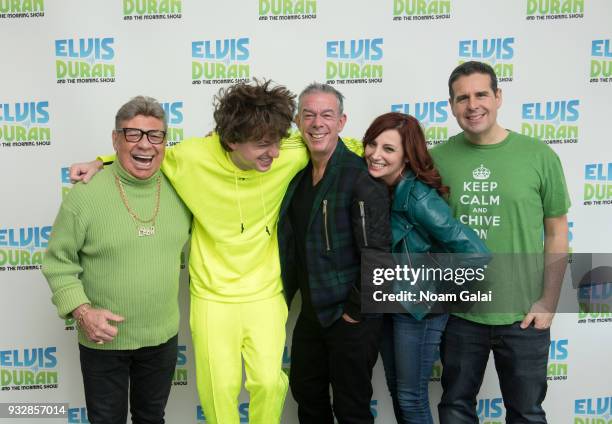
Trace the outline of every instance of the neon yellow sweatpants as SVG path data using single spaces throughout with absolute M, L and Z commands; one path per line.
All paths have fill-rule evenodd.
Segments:
M 238 412 L 238 398 L 242 384 L 242 359 L 244 359 L 246 378 L 245 386 L 250 394 L 249 417 L 250 424 L 279 424 L 288 385 L 288 378 L 282 370 L 282 358 L 285 341 L 285 325 L 287 317 L 287 308 L 283 295 L 279 295 L 262 301 L 242 303 L 228 303 L 214 302 L 191 296 L 190 324 L 193 340 L 197 386 L 201 403 L 207 422 L 211 424 L 238 424 L 240 420 Z

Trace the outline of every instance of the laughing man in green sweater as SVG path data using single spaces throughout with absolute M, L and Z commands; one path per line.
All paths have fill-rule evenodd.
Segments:
M 153 99 L 139 96 L 122 106 L 117 113 L 112 137 L 118 160 L 89 184 L 77 184 L 63 201 L 54 224 L 48 250 L 43 263 L 43 271 L 53 293 L 52 300 L 62 318 L 71 316 L 77 320 L 79 329 L 79 348 L 89 423 L 126 422 L 128 409 L 128 391 L 133 422 L 163 423 L 164 411 L 169 394 L 177 356 L 177 336 L 179 323 L 178 292 L 181 250 L 188 238 L 191 215 L 167 179 L 159 170 L 165 151 L 166 122 L 163 107 Z

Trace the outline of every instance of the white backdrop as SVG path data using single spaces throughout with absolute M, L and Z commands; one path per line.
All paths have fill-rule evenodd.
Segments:
M 570 245 L 574 252 L 611 252 L 612 243 L 610 217 L 612 198 L 611 132 L 612 100 L 612 5 L 608 0 L 377 0 L 242 0 L 225 2 L 205 0 L 0 0 L 0 36 L 2 41 L 0 77 L 0 179 L 2 183 L 0 218 L 0 306 L 2 313 L 0 344 L 0 402 L 21 401 L 69 402 L 70 418 L 46 422 L 86 423 L 74 324 L 58 320 L 45 280 L 38 269 L 62 194 L 70 188 L 65 169 L 72 162 L 87 160 L 110 151 L 114 112 L 128 99 L 142 93 L 167 104 L 171 128 L 170 145 L 187 136 L 203 135 L 213 127 L 211 101 L 215 92 L 234 78 L 269 77 L 297 92 L 311 81 L 331 81 L 345 94 L 348 123 L 343 134 L 360 137 L 374 116 L 392 110 L 414 113 L 425 125 L 431 145 L 459 131 L 447 104 L 447 77 L 459 61 L 475 59 L 493 63 L 501 79 L 504 101 L 498 120 L 507 128 L 532 133 L 548 140 L 563 162 L 572 201 L 570 213 Z M 551 424 L 612 424 L 612 367 L 608 360 L 612 345 L 610 312 L 588 315 L 558 314 L 552 332 L 549 391 L 545 404 Z M 182 312 L 179 363 L 167 415 L 169 423 L 205 423 L 197 399 L 188 321 L 188 278 L 184 275 L 181 296 Z M 503 422 L 505 412 L 491 362 L 477 404 L 482 423 Z M 374 399 L 371 403 L 379 424 L 395 422 L 380 363 L 376 367 Z M 430 388 L 432 406 L 440 400 L 439 362 L 435 363 Z M 282 423 L 296 423 L 296 407 L 289 394 Z M 241 422 L 247 422 L 248 396 L 241 394 Z M 295 318 L 295 306 L 288 327 L 289 335 Z M 291 362 L 287 353 L 283 366 Z

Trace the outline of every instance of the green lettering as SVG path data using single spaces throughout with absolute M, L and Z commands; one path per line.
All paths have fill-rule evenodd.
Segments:
M 56 60 L 56 77 L 57 79 L 61 79 L 65 78 L 67 68 L 65 62 L 64 62 L 60 60 Z
M 528 0 L 527 3 L 527 14 L 530 15 L 534 14 L 537 9 L 537 0 Z
M 46 384 L 57 384 L 58 382 L 58 376 L 57 372 L 53 371 L 54 372 L 46 372 L 47 376 Z
M 171 7 L 168 0 L 161 0 L 158 6 L 158 13 L 163 14 L 161 13 L 165 14 L 170 13 L 170 7 Z
M 383 66 L 381 65 L 371 65 L 372 70 L 371 77 L 374 78 L 382 78 L 383 76 Z
M 44 258 L 44 252 L 40 251 L 35 251 L 31 257 L 31 265 L 37 265 L 35 264 L 41 265 Z
M 440 1 L 439 4 L 440 4 L 439 13 L 444 14 L 450 14 L 450 1 Z
M 267 14 L 270 8 L 270 5 L 268 0 L 259 0 L 259 14 L 262 15 L 263 15 Z
M 404 1 L 402 0 L 394 0 L 393 7 L 393 14 L 396 16 L 402 14 L 404 10 Z
M 131 15 L 134 9 L 134 4 L 133 0 L 123 0 L 123 11 L 124 15 Z
M 173 377 L 173 381 L 187 381 L 188 377 L 188 374 L 186 369 L 176 369 Z
M 30 385 L 34 384 L 35 382 L 34 373 L 30 371 L 23 371 L 23 384 Z
M 326 63 L 326 79 L 335 79 L 338 71 L 337 66 L 334 62 L 328 61 Z
M 11 384 L 11 375 L 9 371 L 4 369 L 3 369 L 1 370 L 0 371 L 0 385 L 3 386 L 7 386 Z M 0 253 L 2 252 L 1 250 Z
M 214 73 L 216 78 L 226 78 L 226 69 L 224 64 L 222 63 L 215 63 L 215 69 Z
M 241 64 L 243 65 L 239 65 L 239 70 L 238 74 L 240 78 L 250 78 L 250 69 L 249 65 L 245 64 Z
M 203 68 L 201 63 L 194 61 L 192 61 L 192 80 L 194 80 L 201 79 L 203 71 Z
M 307 0 L 306 3 L 306 13 L 309 14 L 316 14 L 317 10 L 317 4 L 316 0 Z
M 15 129 L 15 140 L 18 141 L 26 141 L 27 137 L 25 128 L 21 126 L 16 126 Z

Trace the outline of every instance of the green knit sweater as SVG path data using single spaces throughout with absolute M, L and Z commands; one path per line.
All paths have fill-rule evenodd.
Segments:
M 159 172 L 146 180 L 136 179 L 124 170 L 118 162 L 103 170 L 87 185 L 79 183 L 69 193 L 63 202 L 54 224 L 47 252 L 43 261 L 43 272 L 49 283 L 52 293 L 52 300 L 62 318 L 70 315 L 73 310 L 83 303 L 89 303 L 95 308 L 104 308 L 125 318 L 123 322 L 117 324 L 118 334 L 112 342 L 98 345 L 87 340 L 83 332 L 79 330 L 79 341 L 82 345 L 97 349 L 115 349 L 122 350 L 159 345 L 178 333 L 179 313 L 177 300 L 180 268 L 180 253 L 187 240 L 191 221 L 191 215 L 165 177 Z M 161 174 L 160 208 L 156 221 L 155 236 L 139 237 L 136 225 L 123 203 L 114 176 L 119 175 L 131 207 L 140 218 L 149 219 L 155 210 L 157 179 Z

